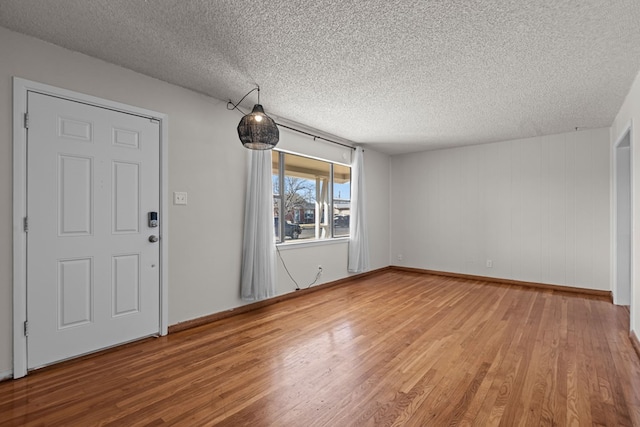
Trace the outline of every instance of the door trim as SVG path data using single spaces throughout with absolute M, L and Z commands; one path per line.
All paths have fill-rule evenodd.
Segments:
M 618 248 L 618 215 L 619 211 L 618 188 L 620 179 L 619 174 L 618 160 L 620 156 L 619 149 L 622 148 L 622 144 L 628 137 L 629 143 L 629 191 L 630 227 L 629 231 L 630 235 L 629 260 L 629 306 L 633 300 L 633 278 L 634 274 L 633 261 L 633 246 L 632 242 L 633 238 L 633 169 L 632 164 L 633 160 L 632 133 L 632 122 L 629 122 L 624 128 L 613 144 L 612 149 L 612 199 L 611 232 L 612 243 L 611 247 L 612 253 L 611 271 L 612 275 L 612 291 L 614 304 L 621 304 L 625 302 L 620 300 L 618 281 L 618 259 L 619 255 Z
M 618 276 L 617 272 L 618 258 L 618 234 L 617 236 L 618 225 L 618 149 L 628 135 L 629 140 L 629 179 L 630 183 L 629 208 L 631 212 L 629 260 L 630 265 L 629 280 L 629 296 L 630 316 L 631 324 L 633 324 L 634 312 L 633 300 L 634 296 L 633 287 L 635 272 L 633 261 L 635 252 L 633 243 L 634 229 L 633 223 L 634 207 L 634 188 L 633 157 L 634 153 L 633 144 L 633 121 L 629 121 L 619 134 L 615 136 L 616 140 L 613 140 L 611 158 L 612 165 L 611 184 L 612 189 L 611 194 L 612 198 L 611 209 L 611 276 L 612 276 L 611 285 L 614 303 L 618 303 L 617 293 L 618 289 Z
M 24 118 L 27 111 L 27 92 L 35 92 L 125 113 L 158 120 L 160 124 L 160 215 L 162 219 L 160 226 L 160 292 L 159 335 L 166 335 L 168 330 L 168 281 L 169 219 L 168 198 L 166 194 L 168 190 L 168 115 L 161 113 L 116 102 L 16 77 L 13 77 L 13 378 L 19 378 L 27 375 L 27 340 L 24 334 L 24 323 L 27 319 L 27 254 L 26 250 L 27 236 L 23 229 L 27 208 L 27 189 L 26 185 L 27 169 L 27 134 L 24 124 Z

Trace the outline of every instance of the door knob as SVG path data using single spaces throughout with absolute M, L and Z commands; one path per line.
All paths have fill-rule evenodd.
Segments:
M 159 239 L 158 238 L 156 235 L 151 235 L 148 240 L 153 243 L 158 242 Z

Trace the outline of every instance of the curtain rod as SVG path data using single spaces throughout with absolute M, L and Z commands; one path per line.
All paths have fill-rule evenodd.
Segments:
M 340 142 L 335 141 L 319 136 L 298 129 L 276 122 L 276 125 L 296 132 L 309 136 L 313 137 L 315 141 L 315 139 L 321 139 L 330 143 L 336 144 L 354 150 L 357 148 Z

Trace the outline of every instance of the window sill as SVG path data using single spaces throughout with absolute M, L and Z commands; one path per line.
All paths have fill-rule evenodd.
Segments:
M 282 243 L 277 243 L 276 245 L 279 250 L 287 250 L 313 246 L 331 245 L 334 244 L 348 243 L 350 237 L 346 236 L 344 237 L 340 237 L 328 239 L 301 241 L 289 241 Z

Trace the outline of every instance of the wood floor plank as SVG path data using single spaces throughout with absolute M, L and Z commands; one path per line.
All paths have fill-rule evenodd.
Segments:
M 388 270 L 380 273 L 163 337 L 144 341 L 33 372 L 21 380 L 0 382 L 0 426 L 32 426 L 53 425 L 76 426 L 351 426 L 579 426 L 583 425 L 640 426 L 640 361 L 628 338 L 629 312 L 600 297 L 452 277 Z

